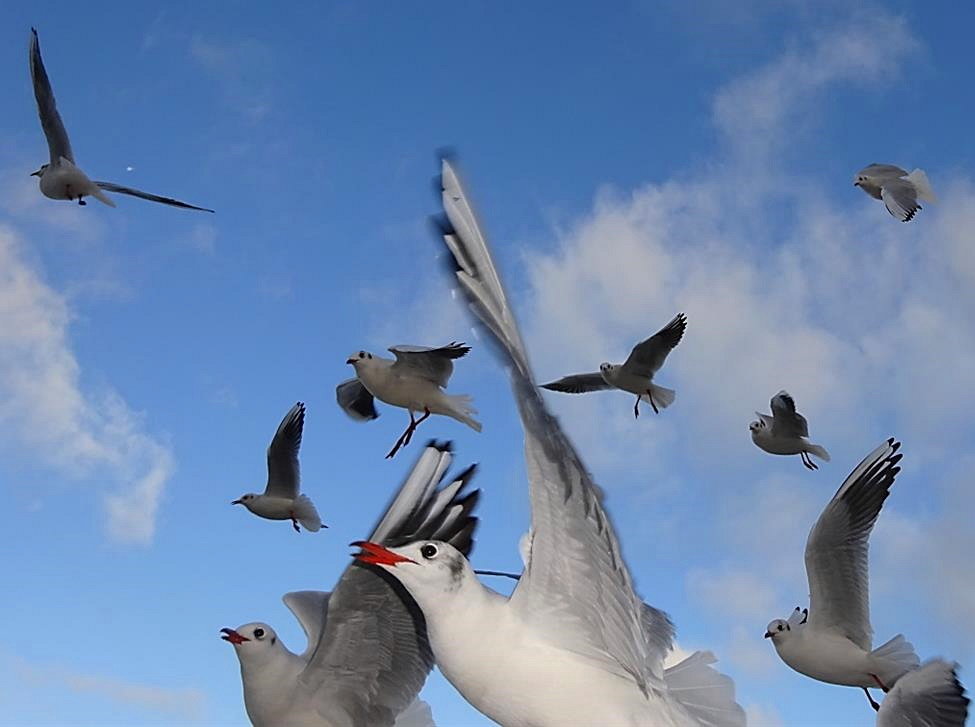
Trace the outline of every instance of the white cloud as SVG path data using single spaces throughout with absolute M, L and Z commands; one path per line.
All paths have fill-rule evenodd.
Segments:
M 111 390 L 93 393 L 82 389 L 80 366 L 71 348 L 68 332 L 72 314 L 64 298 L 43 281 L 38 272 L 26 260 L 19 241 L 12 229 L 0 227 L 0 432 L 8 454 L 26 452 L 43 467 L 52 468 L 92 488 L 102 496 L 110 535 L 121 542 L 148 543 L 154 535 L 156 514 L 162 490 L 174 467 L 170 449 L 146 434 L 139 416 L 131 411 L 119 395 Z

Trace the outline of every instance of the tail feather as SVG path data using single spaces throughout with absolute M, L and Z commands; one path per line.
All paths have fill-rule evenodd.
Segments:
M 902 634 L 898 634 L 887 642 L 878 647 L 871 652 L 872 657 L 890 662 L 891 666 L 882 677 L 885 685 L 889 688 L 904 674 L 919 667 L 920 661 L 912 645 Z
M 925 172 L 919 168 L 913 170 L 906 178 L 912 182 L 917 192 L 917 196 L 921 199 L 930 202 L 936 202 L 936 197 Z
M 673 389 L 670 389 L 651 383 L 650 388 L 653 399 L 653 404 L 659 409 L 663 409 L 668 407 L 675 401 L 676 393 Z M 650 400 L 648 396 L 644 395 L 640 398 L 649 403 Z
M 734 680 L 709 666 L 717 660 L 710 651 L 697 651 L 676 665 L 665 670 L 664 677 L 669 692 L 702 727 L 744 727 L 746 720 L 745 712 L 735 700 Z
M 473 415 L 477 414 L 477 410 L 472 405 L 473 400 L 471 396 L 463 394 L 446 395 L 446 397 L 450 411 L 450 416 L 462 422 L 473 429 L 478 432 L 482 432 L 482 427 L 481 423 L 474 419 Z
M 311 500 L 306 495 L 302 494 L 294 500 L 294 509 L 295 515 L 301 525 L 307 530 L 311 532 L 316 532 L 320 530 L 323 525 L 317 510 Z
M 830 462 L 830 455 L 824 447 L 816 444 L 809 444 L 806 449 L 807 452 L 826 462 Z
M 103 203 L 111 207 L 116 207 L 116 205 L 99 187 L 94 187 L 90 193 L 90 195 L 94 197 Z

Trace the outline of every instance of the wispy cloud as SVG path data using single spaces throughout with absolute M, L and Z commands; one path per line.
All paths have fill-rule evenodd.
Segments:
M 215 80 L 219 83 L 226 102 L 246 120 L 255 123 L 264 120 L 272 109 L 273 89 L 270 76 L 273 59 L 271 51 L 266 45 L 254 39 L 223 40 L 195 35 L 190 39 L 189 52 L 191 57 Z

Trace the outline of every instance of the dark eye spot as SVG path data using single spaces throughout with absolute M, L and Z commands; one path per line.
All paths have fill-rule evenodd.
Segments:
M 365 357 L 365 352 L 360 350 L 359 355 L 360 358 Z
M 256 628 L 258 629 L 255 629 L 254 634 L 255 638 L 259 639 L 263 638 L 265 634 L 264 629 L 260 628 Z
M 368 359 L 372 359 L 373 357 L 371 353 L 366 354 L 366 355 Z
M 272 645 L 276 644 L 276 637 L 272 637 L 271 642 Z
M 426 559 L 432 559 L 437 555 L 438 551 L 437 547 L 431 544 L 426 544 L 421 548 L 420 552 L 422 556 Z
M 777 627 L 777 629 L 778 631 L 782 631 L 784 627 L 782 626 L 784 625 L 780 624 Z

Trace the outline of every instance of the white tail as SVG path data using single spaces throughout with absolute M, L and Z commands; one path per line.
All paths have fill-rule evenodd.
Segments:
M 322 526 L 322 522 L 318 513 L 310 498 L 301 493 L 294 501 L 294 513 L 300 524 L 307 530 L 311 532 L 316 532 L 320 530 Z
M 878 659 L 882 659 L 888 662 L 890 666 L 881 677 L 888 689 L 904 674 L 917 668 L 921 664 L 912 644 L 906 640 L 902 634 L 898 634 L 887 642 L 872 651 L 871 656 Z
M 913 170 L 906 178 L 913 183 L 917 192 L 917 196 L 921 199 L 930 202 L 937 202 L 929 181 L 924 171 L 918 168 Z
M 659 386 L 655 384 L 651 383 L 650 388 L 653 398 L 653 404 L 659 409 L 663 409 L 668 407 L 675 401 L 676 393 L 674 390 Z M 640 398 L 649 403 L 650 400 L 648 396 L 644 395 Z
M 90 194 L 101 202 L 111 207 L 116 207 L 115 203 L 99 188 L 96 185 L 90 193 Z
M 444 394 L 449 410 L 448 415 L 462 422 L 473 429 L 478 432 L 482 432 L 482 427 L 481 423 L 474 419 L 473 415 L 477 414 L 477 410 L 472 405 L 472 398 L 468 395 L 463 394 L 451 395 Z
M 710 651 L 697 651 L 676 665 L 665 670 L 664 677 L 669 692 L 702 727 L 744 727 L 746 720 L 745 711 L 736 703 L 734 684 L 731 678 L 722 674 L 709 665 L 717 660 Z
M 417 698 L 415 701 L 398 715 L 395 722 L 394 727 L 435 727 L 435 724 L 430 706 L 425 702 Z
M 806 451 L 811 454 L 826 462 L 830 462 L 830 456 L 826 449 L 820 445 L 809 443 L 806 448 Z

